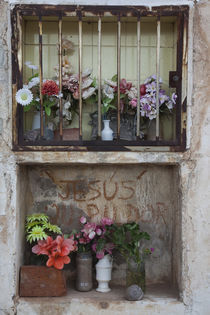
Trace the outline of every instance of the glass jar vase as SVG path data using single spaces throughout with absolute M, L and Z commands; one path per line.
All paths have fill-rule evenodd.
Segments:
M 134 284 L 138 285 L 142 290 L 144 293 L 145 291 L 145 266 L 144 261 L 138 262 L 132 259 L 130 259 L 127 261 L 126 278 L 126 286 L 128 287 Z

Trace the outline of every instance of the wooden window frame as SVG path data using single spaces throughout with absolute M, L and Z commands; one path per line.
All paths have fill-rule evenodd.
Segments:
M 130 7 L 124 6 L 78 6 L 66 5 L 68 6 L 59 5 L 55 6 L 51 5 L 16 5 L 11 13 L 12 37 L 12 79 L 13 101 L 13 150 L 16 151 L 103 151 L 142 151 L 150 149 L 152 151 L 184 151 L 186 148 L 186 108 L 187 100 L 182 98 L 182 92 L 183 68 L 188 66 L 184 61 L 187 50 L 187 38 L 188 28 L 189 10 L 188 6 L 170 6 L 152 7 L 151 10 L 147 7 L 141 6 L 134 6 Z M 137 140 L 133 141 L 119 140 L 119 121 L 120 117 L 119 98 L 119 82 L 120 76 L 118 76 L 118 136 L 116 140 L 110 141 L 102 141 L 100 138 L 100 130 L 98 140 L 89 140 L 83 141 L 81 137 L 81 118 L 80 121 L 80 140 L 71 141 L 59 140 L 48 141 L 46 140 L 26 141 L 23 137 L 23 108 L 16 103 L 15 96 L 17 90 L 21 88 L 23 84 L 22 57 L 22 21 L 24 16 L 38 16 L 41 24 L 42 16 L 57 16 L 60 22 L 63 17 L 76 13 L 79 22 L 85 13 L 103 16 L 106 11 L 112 15 L 117 17 L 119 22 L 121 17 L 130 16 L 135 16 L 139 22 L 141 17 L 152 16 L 157 17 L 157 22 L 161 16 L 176 16 L 178 21 L 177 25 L 177 66 L 176 71 L 169 71 L 169 79 L 170 87 L 176 88 L 177 97 L 176 114 L 176 139 L 172 141 L 159 140 L 159 116 L 156 125 L 156 141 L 140 139 L 137 130 Z M 43 106 L 41 103 L 41 113 L 40 115 L 41 125 L 40 131 L 43 136 Z M 62 106 L 60 102 L 60 137 L 62 140 Z M 40 32 L 39 36 L 40 52 L 40 58 L 42 59 L 41 47 L 42 43 L 42 36 Z M 40 78 L 42 78 L 42 67 L 40 70 Z M 118 73 L 121 64 L 118 61 Z M 100 128 L 100 117 L 97 122 Z M 81 101 L 80 99 L 80 117 L 81 115 Z M 63 74 L 60 73 L 60 81 Z M 60 39 L 62 34 L 60 29 Z M 119 54 L 120 50 L 118 43 Z M 98 75 L 100 76 L 100 70 Z

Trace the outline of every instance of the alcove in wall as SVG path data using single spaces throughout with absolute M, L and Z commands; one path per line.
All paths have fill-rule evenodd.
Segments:
M 69 233 L 72 229 L 80 227 L 79 218 L 84 215 L 94 222 L 99 222 L 102 217 L 110 217 L 116 222 L 121 223 L 134 221 L 140 223 L 140 228 L 151 235 L 151 240 L 146 245 L 155 249 L 154 253 L 146 260 L 146 280 L 148 291 L 159 294 L 162 289 L 174 288 L 176 292 L 180 291 L 181 276 L 181 221 L 179 195 L 179 178 L 177 166 L 147 165 L 100 165 L 68 165 L 63 166 L 53 165 L 27 165 L 19 167 L 18 178 L 19 236 L 18 241 L 19 265 L 24 264 L 24 223 L 25 215 L 40 212 L 46 213 L 51 219 L 52 223 L 59 225 L 64 233 Z M 125 269 L 123 263 L 117 259 L 114 266 L 111 286 L 123 286 L 125 279 Z M 82 294 L 71 291 L 73 295 Z

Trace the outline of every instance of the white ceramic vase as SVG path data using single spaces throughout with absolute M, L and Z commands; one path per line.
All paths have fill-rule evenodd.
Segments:
M 101 292 L 108 292 L 112 290 L 109 287 L 109 281 L 111 280 L 112 264 L 112 259 L 110 255 L 108 254 L 109 255 L 105 255 L 104 258 L 100 259 L 96 265 L 96 279 L 98 282 L 98 287 L 96 290 L 96 291 Z
M 103 120 L 104 126 L 104 128 L 101 133 L 102 140 L 107 141 L 112 141 L 113 139 L 113 131 L 110 127 L 109 125 L 110 121 L 111 120 Z
M 36 129 L 40 129 L 40 111 L 35 111 L 37 112 L 34 112 L 32 123 L 32 130 Z M 43 121 L 45 125 L 45 113 L 43 110 Z
M 37 129 L 41 128 L 40 127 L 40 112 L 38 111 L 34 113 L 33 117 L 32 126 L 32 130 Z

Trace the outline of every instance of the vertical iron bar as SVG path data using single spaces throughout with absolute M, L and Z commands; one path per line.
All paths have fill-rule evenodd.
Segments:
M 160 70 L 160 16 L 158 16 L 157 21 L 157 39 L 156 56 L 156 140 L 159 140 L 159 88 Z
M 118 25 L 117 42 L 117 139 L 120 139 L 120 79 L 121 61 L 121 27 L 120 14 L 118 17 Z
M 44 127 L 43 110 L 43 98 L 42 91 L 43 73 L 43 68 L 42 51 L 42 37 L 43 31 L 42 16 L 39 16 L 39 70 L 40 84 L 39 89 L 40 87 L 40 121 L 41 137 L 43 137 L 44 133 Z
M 80 140 L 82 140 L 82 19 L 80 15 L 79 20 L 79 132 Z
M 17 60 L 18 64 L 17 71 L 17 87 L 15 88 L 19 89 L 23 87 L 23 19 L 20 13 L 21 12 L 17 12 L 17 26 L 18 34 L 19 38 L 15 39 L 17 40 Z M 24 137 L 24 115 L 23 106 L 17 105 L 17 102 L 16 105 L 15 114 L 17 110 L 18 115 L 18 119 L 17 119 L 16 124 L 17 130 L 14 132 L 18 131 L 18 141 L 20 145 L 23 141 Z
M 99 16 L 98 23 L 98 136 L 100 139 L 101 135 L 101 16 Z
M 60 94 L 59 101 L 59 128 L 60 140 L 62 140 L 63 134 L 63 107 L 61 94 L 62 92 L 62 18 L 60 15 L 59 17 L 58 32 L 59 50 L 59 90 Z
M 137 27 L 137 127 L 136 136 L 139 137 L 140 135 L 140 69 L 141 55 L 140 57 L 141 52 L 140 47 L 141 49 L 140 34 L 141 31 L 140 26 L 140 16 L 138 16 Z

